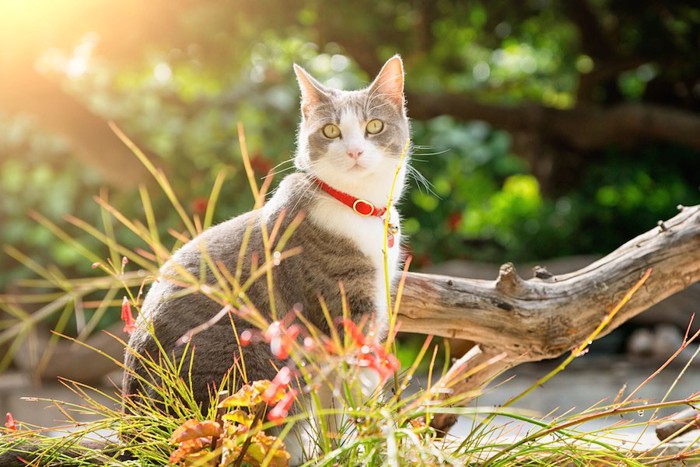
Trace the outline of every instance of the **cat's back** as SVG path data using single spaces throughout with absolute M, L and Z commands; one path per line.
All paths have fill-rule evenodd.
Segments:
M 309 244 L 301 247 L 311 251 L 316 236 L 302 223 L 296 226 L 296 232 L 289 230 L 297 216 L 312 208 L 314 197 L 306 179 L 298 174 L 291 174 L 283 179 L 274 195 L 263 208 L 247 212 L 209 228 L 177 250 L 159 271 L 159 276 L 152 284 L 142 304 L 140 318 L 144 328 L 147 322 L 156 324 L 165 320 L 175 320 L 179 328 L 200 325 L 217 306 L 213 300 L 201 291 L 201 285 L 216 288 L 219 281 L 238 276 L 242 282 L 248 278 L 252 267 L 261 267 L 265 259 L 265 243 L 261 226 L 266 226 L 266 235 L 274 234 L 273 242 L 278 242 L 281 237 L 292 235 L 291 245 Z M 262 306 L 261 296 L 254 300 Z M 169 322 L 169 327 L 174 328 L 176 324 Z M 304 231 L 309 238 L 304 242 Z M 274 243 L 266 248 L 275 249 Z M 229 289 L 232 284 L 222 284 Z M 174 313 L 177 317 L 171 318 Z
M 235 217 L 209 228 L 177 250 L 160 270 L 158 278 L 153 282 L 142 305 L 141 314 L 143 318 L 152 318 L 155 311 L 165 312 L 171 307 L 165 306 L 157 306 L 166 303 L 167 296 L 179 290 L 199 284 L 212 283 L 211 267 L 224 267 L 229 269 L 236 264 L 246 230 L 250 230 L 249 237 L 255 242 L 259 230 L 260 210 L 254 210 Z M 235 268 L 229 272 L 235 273 Z
M 160 269 L 159 275 L 151 285 L 141 306 L 136 328 L 129 340 L 129 350 L 125 354 L 122 390 L 125 395 L 146 394 L 155 400 L 160 399 L 152 384 L 142 382 L 158 378 L 150 373 L 143 359 L 156 359 L 164 353 L 170 358 L 179 359 L 186 348 L 180 338 L 210 320 L 224 305 L 228 298 L 221 299 L 221 294 L 215 290 L 223 269 L 227 270 L 226 277 L 235 277 L 241 253 L 248 256 L 241 278 L 244 282 L 250 271 L 250 252 L 262 249 L 260 230 L 262 210 L 258 209 L 240 215 L 211 227 L 178 249 Z M 192 344 L 197 348 L 196 371 L 191 377 L 195 398 L 206 406 L 208 398 L 207 385 L 222 378 L 232 365 L 235 350 L 232 346 L 236 341 L 228 318 L 224 318 L 209 329 L 193 337 Z

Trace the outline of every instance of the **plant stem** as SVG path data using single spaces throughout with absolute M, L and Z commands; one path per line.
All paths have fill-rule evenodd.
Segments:
M 246 452 L 252 442 L 253 434 L 249 433 L 249 434 L 241 448 L 241 452 L 233 464 L 233 467 L 240 467 L 243 461 Z M 262 417 L 264 412 L 265 412 L 266 404 L 259 404 L 256 409 L 255 416 L 251 424 L 251 427 L 255 427 L 258 423 Z
M 223 416 L 226 410 L 226 408 L 220 406 L 221 402 L 228 397 L 229 393 L 227 390 L 223 390 L 218 393 L 217 398 L 217 408 L 215 416 L 215 422 L 219 424 L 221 428 L 223 433 Z M 212 436 L 211 447 L 212 452 L 216 451 L 218 442 L 220 438 L 219 436 Z M 217 465 L 221 463 L 223 452 L 219 454 Z

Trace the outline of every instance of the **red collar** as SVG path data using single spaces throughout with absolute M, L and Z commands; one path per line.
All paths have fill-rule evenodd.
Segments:
M 327 193 L 337 200 L 349 207 L 360 216 L 367 217 L 371 216 L 382 217 L 386 214 L 386 207 L 379 208 L 375 207 L 371 202 L 361 199 L 355 197 L 346 193 L 337 190 L 317 178 L 314 178 L 315 183 Z

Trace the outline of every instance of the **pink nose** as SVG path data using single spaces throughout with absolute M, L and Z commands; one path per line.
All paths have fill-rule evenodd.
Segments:
M 359 149 L 348 149 L 347 151 L 347 155 L 353 159 L 356 160 L 360 159 L 359 158 L 363 153 L 363 151 Z

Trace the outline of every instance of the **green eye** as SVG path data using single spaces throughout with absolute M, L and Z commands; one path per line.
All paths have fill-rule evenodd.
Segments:
M 322 132 L 324 136 L 330 139 L 334 139 L 340 137 L 341 133 L 339 128 L 337 125 L 333 124 L 328 124 L 323 127 Z
M 383 130 L 384 126 L 383 122 L 382 121 L 377 119 L 372 119 L 374 120 L 369 121 L 366 127 L 367 134 L 368 133 L 373 135 L 379 133 Z

